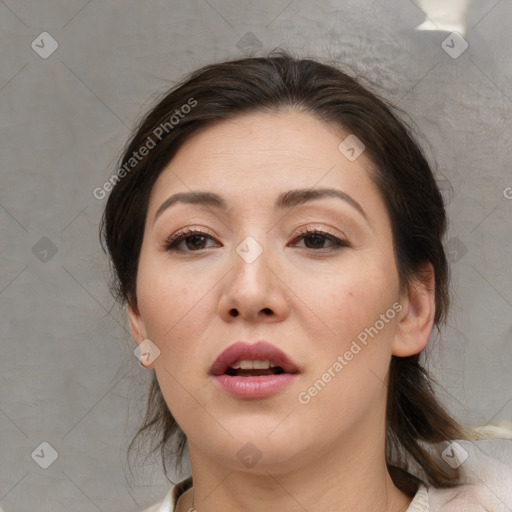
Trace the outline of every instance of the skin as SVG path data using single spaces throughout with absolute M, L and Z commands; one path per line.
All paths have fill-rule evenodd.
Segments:
M 156 181 L 150 198 L 137 278 L 137 303 L 128 307 L 132 332 L 136 342 L 149 338 L 159 347 L 160 355 L 152 364 L 171 412 L 187 436 L 194 486 L 179 499 L 177 511 L 186 511 L 193 503 L 198 512 L 335 510 L 340 511 L 404 511 L 412 500 L 394 486 L 385 465 L 385 425 L 386 383 L 391 356 L 409 356 L 425 348 L 434 320 L 433 271 L 427 281 L 415 281 L 406 289 L 401 289 L 395 262 L 389 216 L 379 190 L 370 177 L 370 162 L 364 153 L 351 163 L 337 148 L 348 133 L 302 112 L 290 110 L 272 114 L 251 114 L 220 122 L 193 136 L 182 147 Z M 265 340 L 281 348 L 300 367 L 300 374 L 289 387 L 268 399 L 242 400 L 227 396 L 208 373 L 218 354 L 237 340 Z M 305 406 L 296 398 L 324 374 L 364 329 L 370 327 L 398 301 L 403 309 Z M 299 188 L 335 188 L 353 197 L 363 208 L 366 218 L 348 202 L 333 197 L 321 198 L 277 212 L 273 204 L 280 193 Z M 194 190 L 220 193 L 228 204 L 227 211 L 177 202 L 154 219 L 159 206 L 172 194 Z M 182 241 L 179 252 L 164 250 L 166 238 L 185 227 L 206 231 L 211 238 Z M 256 239 L 264 251 L 253 263 L 246 263 L 234 249 L 249 235 Z M 261 459 L 249 469 L 239 460 L 236 453 L 249 441 L 261 452 Z M 339 248 L 327 239 L 299 235 L 304 228 L 318 229 L 349 243 Z

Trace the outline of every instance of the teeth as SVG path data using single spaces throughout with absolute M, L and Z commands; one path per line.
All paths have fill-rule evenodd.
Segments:
M 253 361 L 249 360 L 242 360 L 238 361 L 231 366 L 232 369 L 242 369 L 246 370 L 255 369 L 268 369 L 274 366 L 270 362 L 269 360 L 264 361 L 262 360 L 257 360 Z
M 272 366 L 271 365 L 270 361 L 261 361 L 255 360 L 257 361 L 253 361 L 253 368 L 256 369 L 268 369 Z

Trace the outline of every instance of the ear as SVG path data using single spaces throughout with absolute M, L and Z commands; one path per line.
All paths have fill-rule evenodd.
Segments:
M 421 352 L 426 346 L 434 323 L 435 309 L 435 277 L 433 265 L 429 262 L 425 264 L 416 277 L 413 277 L 406 290 L 401 293 L 400 302 L 403 307 L 399 315 L 395 337 L 392 348 L 392 354 L 399 357 L 407 357 Z
M 137 306 L 136 302 L 130 300 L 128 307 L 128 312 L 131 335 L 139 347 L 147 338 L 145 325 Z M 148 364 L 144 364 L 140 361 L 141 366 L 147 369 L 154 369 L 154 363 Z

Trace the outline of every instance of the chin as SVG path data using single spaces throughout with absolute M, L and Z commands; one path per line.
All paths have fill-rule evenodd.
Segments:
M 263 472 L 273 473 L 280 470 L 285 471 L 289 468 L 293 468 L 297 458 L 302 456 L 308 445 L 308 441 L 299 427 L 290 429 L 290 425 L 285 426 L 281 423 L 286 415 L 282 415 L 277 422 L 274 418 L 259 419 L 257 422 L 249 417 L 235 423 L 224 422 L 225 427 L 233 437 L 227 435 L 219 439 L 206 439 L 202 436 L 200 449 L 204 448 L 217 462 L 224 460 L 226 466 L 233 470 L 245 470 L 258 473 Z

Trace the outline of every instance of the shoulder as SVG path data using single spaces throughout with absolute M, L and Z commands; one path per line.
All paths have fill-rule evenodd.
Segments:
M 165 497 L 164 500 L 144 510 L 143 512 L 174 512 L 174 502 L 173 498 L 175 486 L 173 486 L 169 491 Z
M 193 478 L 189 477 L 184 480 L 172 486 L 162 501 L 144 510 L 143 512 L 173 512 L 177 501 L 180 496 L 187 490 L 192 486 L 192 479 Z
M 172 498 L 174 488 L 173 486 L 165 497 L 164 500 L 148 508 L 147 508 L 142 512 L 174 512 L 174 504 Z
M 454 468 L 460 467 L 462 482 L 459 486 L 449 489 L 428 488 L 428 502 L 430 511 L 454 512 L 462 510 L 469 511 L 476 511 L 510 512 L 512 508 L 512 440 L 504 439 L 491 439 L 476 441 L 454 441 L 445 446 L 441 454 L 446 463 Z

